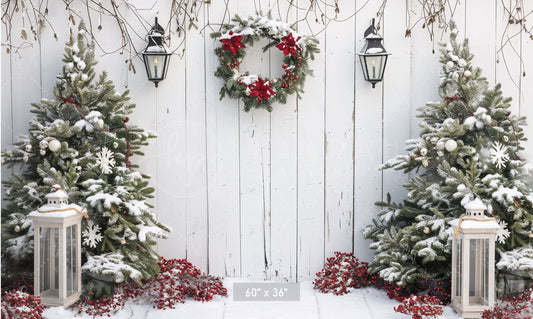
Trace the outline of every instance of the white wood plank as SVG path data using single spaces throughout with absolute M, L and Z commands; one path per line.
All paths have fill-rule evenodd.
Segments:
M 32 109 L 31 104 L 40 102 L 41 96 L 41 63 L 40 46 L 38 42 L 34 40 L 28 24 L 25 27 L 28 37 L 27 42 L 20 38 L 20 34 L 22 29 L 22 20 L 20 14 L 16 14 L 13 19 L 12 36 L 14 45 L 20 45 L 25 41 L 24 48 L 19 49 L 15 48 L 11 49 L 11 95 L 13 126 L 13 142 L 18 141 L 21 135 L 28 135 L 29 121 L 35 116 L 29 111 Z
M 241 227 L 242 277 L 261 279 L 268 277 L 270 262 L 270 151 L 270 113 L 262 109 L 253 109 L 248 112 L 244 112 L 242 103 L 239 103 L 240 131 L 240 191 Z M 248 47 L 240 71 L 242 72 L 249 71 L 264 78 L 269 76 L 269 58 L 268 53 L 263 53 L 262 48 L 268 43 L 265 38 L 255 43 L 253 47 Z M 239 1 L 239 15 L 244 18 L 255 13 L 255 4 L 249 1 Z
M 151 82 L 148 86 L 155 94 L 155 111 L 158 137 L 157 142 L 157 158 L 151 159 L 156 161 L 158 193 L 157 197 L 158 217 L 172 227 L 173 231 L 168 239 L 159 242 L 159 250 L 163 256 L 168 256 L 174 258 L 188 258 L 187 241 L 187 216 L 186 205 L 187 201 L 186 168 L 187 155 L 186 150 L 186 87 L 185 58 L 173 54 L 170 61 L 166 79 L 158 84 L 157 89 Z M 169 6 L 159 1 L 154 15 L 148 15 L 147 20 L 153 23 L 156 13 L 160 18 L 164 24 L 171 15 Z M 175 29 L 171 29 L 173 41 L 172 51 L 182 39 L 178 39 Z M 146 79 L 145 75 L 137 75 Z
M 510 110 L 512 114 L 519 114 L 520 110 L 519 104 L 520 100 L 520 91 L 521 69 L 519 60 L 520 48 L 520 42 L 519 25 L 514 24 L 507 26 L 507 22 L 509 18 L 501 2 L 496 7 L 496 43 L 497 53 L 496 76 L 496 81 L 502 84 L 502 90 L 503 96 L 512 98 Z M 506 45 L 502 47 L 503 43 Z
M 12 110 L 13 106 L 12 102 L 11 87 L 12 82 L 11 73 L 11 55 L 7 52 L 5 47 L 2 47 L 0 52 L 1 66 L 1 108 L 0 119 L 2 124 L 0 133 L 1 137 L 1 150 L 7 150 L 13 144 L 13 126 L 12 117 L 13 115 Z M 0 179 L 3 180 L 7 179 L 12 173 L 13 169 L 2 164 Z M 2 200 L 1 203 L 2 209 L 7 205 L 6 201 Z M 5 42 L 5 32 L 2 32 L 2 42 Z
M 482 7 L 483 11 L 483 15 L 466 15 L 466 23 L 465 32 L 466 36 L 469 40 L 470 49 L 474 56 L 473 64 L 482 69 L 482 73 L 491 85 L 495 85 L 496 63 L 496 26 L 495 22 L 496 16 L 496 5 L 501 3 L 495 1 L 473 0 L 469 0 L 465 2 L 466 12 L 472 12 Z
M 297 164 L 298 157 L 297 112 L 297 96 L 292 96 L 287 99 L 287 104 L 275 104 L 271 117 L 271 210 L 271 277 L 285 281 L 296 281 L 297 237 Z M 282 74 L 282 64 L 283 56 L 278 49 L 272 47 L 270 57 L 270 76 L 279 78 Z M 297 11 L 292 6 L 289 14 L 281 17 L 275 15 L 275 18 L 287 22 L 285 18 L 295 21 Z M 288 3 L 281 3 L 280 12 L 286 13 L 289 8 Z M 314 81 L 312 77 L 306 81 Z
M 206 120 L 205 116 L 206 76 L 205 64 L 204 37 L 197 29 L 190 29 L 186 36 L 186 51 L 185 55 L 186 69 L 186 112 L 185 116 L 186 124 L 186 196 L 187 230 L 187 259 L 195 265 L 204 271 L 208 270 L 207 264 L 208 248 L 208 235 L 207 187 L 206 152 Z M 204 6 L 200 10 L 198 25 L 205 24 L 204 13 Z
M 384 39 L 384 46 L 391 54 L 388 59 L 383 82 L 383 158 L 384 162 L 399 154 L 405 154 L 405 141 L 409 138 L 410 104 L 410 97 L 408 93 L 411 85 L 410 78 L 403 75 L 409 74 L 411 66 L 410 38 L 405 37 L 405 30 L 400 27 L 404 23 L 403 18 L 396 13 L 406 11 L 407 2 L 389 2 L 384 15 L 384 22 L 382 30 Z M 386 199 L 389 192 L 393 201 L 401 201 L 406 197 L 406 192 L 403 186 L 408 181 L 408 175 L 401 171 L 391 170 L 383 170 L 383 190 L 382 199 Z
M 205 55 L 206 59 L 206 93 L 207 153 L 209 232 L 209 270 L 211 274 L 236 277 L 241 276 L 240 227 L 239 182 L 239 106 L 237 102 L 229 99 L 219 100 L 219 91 L 223 83 L 220 79 L 214 77 L 214 73 L 218 65 L 218 59 L 214 53 L 214 48 L 220 45 L 218 40 L 206 38 Z M 214 23 L 220 23 L 225 15 L 225 4 L 219 1 L 207 5 L 207 18 Z M 236 2 L 230 4 L 232 11 L 236 8 Z M 218 31 L 215 26 L 210 31 Z M 223 20 L 225 24 L 229 20 Z
M 53 89 L 56 84 L 56 76 L 61 73 L 64 62 L 62 61 L 65 50 L 65 43 L 69 41 L 68 15 L 64 3 L 54 1 L 48 3 L 48 14 L 47 19 L 52 22 L 53 29 L 48 25 L 42 29 L 41 38 L 41 49 L 43 62 L 41 65 L 41 75 L 42 81 L 41 94 L 43 98 L 51 99 L 55 99 Z M 57 41 L 54 37 L 54 32 L 57 36 Z M 77 25 L 73 27 L 77 31 Z
M 530 163 L 533 163 L 533 86 L 533 58 L 533 39 L 528 38 L 527 34 L 522 34 L 521 56 L 524 62 L 523 69 L 526 75 L 521 78 L 520 115 L 522 116 L 526 116 L 528 120 L 528 126 L 524 127 L 524 134 L 529 140 L 521 144 L 525 149 L 519 154 Z M 533 8 L 533 4 L 530 2 L 524 2 L 523 12 L 530 12 Z
M 325 33 L 321 33 L 316 37 L 320 42 L 318 46 L 321 52 L 315 56 L 315 61 L 309 61 L 310 68 L 314 71 L 314 76 L 307 79 L 302 97 L 298 102 L 298 161 L 297 165 L 298 173 L 298 214 L 297 218 L 298 236 L 297 267 L 297 281 L 312 280 L 324 264 L 324 168 L 325 161 L 324 143 L 325 137 L 324 126 L 325 104 Z M 298 24 L 298 31 L 303 34 L 311 35 L 323 26 L 311 21 L 309 25 L 303 21 Z
M 354 16 L 341 23 L 331 23 L 326 30 L 325 67 L 325 79 L 326 83 L 325 102 L 325 217 L 324 231 L 325 235 L 325 257 L 331 257 L 335 251 L 351 252 L 353 248 L 353 223 L 354 143 L 354 85 L 355 55 L 353 41 L 355 37 L 355 17 Z M 338 19 L 343 20 L 351 16 L 355 9 L 355 1 L 343 3 L 343 7 Z M 333 15 L 333 8 L 326 8 L 328 15 Z
M 372 253 L 369 248 L 370 241 L 364 239 L 361 230 L 366 225 L 370 224 L 377 211 L 374 203 L 382 197 L 382 173 L 376 169 L 382 161 L 382 131 L 383 83 L 377 83 L 374 89 L 370 83 L 365 81 L 359 61 L 357 61 L 359 65 L 355 69 L 355 190 L 354 205 L 355 209 L 354 220 L 358 222 L 354 226 L 354 255 L 364 261 L 371 261 Z M 364 5 L 358 14 L 355 27 L 355 51 L 360 52 L 365 43 L 364 32 L 370 26 L 371 20 L 380 5 L 375 2 L 365 5 L 365 1 L 356 1 L 357 9 Z M 388 72 L 387 77 L 394 75 Z

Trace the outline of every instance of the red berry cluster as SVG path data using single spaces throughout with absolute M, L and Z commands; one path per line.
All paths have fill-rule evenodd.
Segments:
M 340 295 L 348 293 L 348 288 L 358 288 L 368 286 L 376 283 L 377 276 L 371 276 L 368 272 L 368 263 L 359 261 L 352 253 L 348 253 L 334 252 L 335 256 L 328 258 L 324 268 L 316 274 L 317 278 L 314 282 L 314 288 L 319 290 L 324 293 L 332 292 L 336 295 Z
M 384 285 L 387 294 L 390 299 L 396 300 L 401 302 L 407 298 L 410 294 L 408 292 L 406 287 L 403 287 L 399 286 L 393 282 L 386 282 L 385 280 Z
M 213 299 L 214 295 L 218 295 L 227 296 L 227 289 L 223 287 L 221 278 L 203 274 L 200 270 L 185 259 L 170 259 L 168 260 L 163 258 L 158 264 L 161 270 L 153 281 L 146 281 L 140 286 L 132 282 L 123 285 L 117 289 L 113 297 L 96 300 L 91 299 L 91 296 L 84 298 L 77 304 L 78 310 L 78 314 L 84 312 L 92 316 L 107 316 L 123 308 L 126 301 L 131 300 L 139 300 L 143 299 L 152 301 L 155 305 L 154 308 L 163 309 L 169 308 L 173 309 L 177 303 L 184 303 L 187 296 L 191 297 L 198 301 L 208 301 Z
M 298 68 L 302 65 L 299 63 L 296 64 L 289 67 L 289 65 L 285 64 L 282 65 L 282 67 L 285 71 L 285 72 L 282 76 L 283 80 L 282 83 L 282 87 L 285 88 L 293 87 L 294 83 L 297 83 L 299 78 L 296 74 L 297 68 Z M 296 59 L 300 62 L 303 58 L 299 57 Z
M 13 289 L 2 295 L 1 308 L 1 319 L 14 319 L 23 318 L 38 319 L 43 318 L 42 313 L 45 307 L 41 302 L 40 297 L 28 294 L 17 289 Z
M 428 296 L 426 295 L 422 296 L 410 295 L 409 297 L 404 299 L 400 305 L 394 308 L 394 312 L 399 312 L 405 314 L 411 315 L 413 319 L 423 319 L 436 318 L 443 314 L 443 309 L 440 304 L 440 300 L 434 296 Z
M 500 299 L 496 304 L 494 308 L 484 311 L 482 315 L 482 319 L 504 319 L 527 318 L 533 318 L 533 285 L 522 294 L 511 298 Z

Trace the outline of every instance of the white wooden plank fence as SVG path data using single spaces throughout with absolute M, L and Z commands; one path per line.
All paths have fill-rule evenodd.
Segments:
M 223 82 L 212 75 L 219 62 L 212 51 L 219 44 L 206 34 L 192 31 L 185 37 L 186 51 L 182 58 L 172 57 L 168 77 L 156 88 L 145 78 L 143 62 L 135 60 L 136 75 L 129 71 L 122 55 L 104 55 L 98 50 L 98 70 L 106 70 L 120 92 L 128 88 L 137 107 L 130 119 L 136 124 L 159 134 L 146 150 L 146 156 L 134 159 L 152 178 L 151 182 L 157 191 L 153 201 L 158 217 L 174 229 L 170 239 L 161 241 L 158 247 L 160 254 L 168 258 L 186 258 L 204 270 L 217 275 L 293 281 L 312 278 L 334 251 L 354 251 L 359 258 L 370 262 L 372 254 L 361 234 L 361 228 L 370 222 L 378 210 L 373 204 L 390 192 L 394 200 L 401 200 L 405 194 L 401 186 L 408 178 L 400 172 L 377 170 L 378 164 L 403 151 L 404 140 L 418 136 L 417 108 L 432 100 L 438 100 L 438 54 L 432 54 L 433 46 L 424 30 L 417 28 L 409 39 L 404 37 L 406 4 L 414 12 L 419 12 L 418 1 L 389 1 L 383 18 L 382 31 L 386 47 L 391 53 L 384 80 L 373 89 L 363 78 L 356 54 L 364 43 L 363 34 L 381 2 L 357 0 L 340 2 L 342 23 L 331 23 L 325 32 L 318 33 L 320 53 L 310 64 L 315 76 L 308 78 L 302 98 L 290 97 L 286 105 L 275 105 L 272 114 L 262 110 L 243 111 L 242 103 L 229 99 L 219 100 L 219 89 Z M 502 61 L 502 53 L 498 51 L 506 17 L 499 1 L 464 0 L 455 11 L 455 18 L 463 35 L 469 37 L 475 65 L 482 67 L 484 74 L 492 84 L 502 82 L 504 94 L 513 98 L 512 110 L 533 120 L 533 42 L 524 35 L 510 39 L 512 46 L 506 46 L 507 67 Z M 50 30 L 45 28 L 40 42 L 29 48 L 8 54 L 2 49 L 2 147 L 9 145 L 20 135 L 27 133 L 31 102 L 51 97 L 56 74 L 61 70 L 63 46 L 68 37 L 66 13 L 61 2 L 51 1 L 49 11 L 60 40 L 54 41 Z M 259 8 L 266 12 L 276 1 L 229 0 L 228 13 L 224 1 L 214 1 L 200 11 L 198 24 L 217 23 L 237 13 L 243 17 Z M 275 50 L 263 53 L 257 45 L 248 50 L 242 69 L 271 76 L 280 76 L 281 55 Z M 149 22 L 158 13 L 161 18 L 170 16 L 169 1 L 151 1 L 135 0 Z M 101 32 L 100 41 L 111 46 L 121 39 L 116 31 L 109 27 Z M 299 32 L 308 34 L 322 27 L 312 22 L 297 25 Z M 293 9 L 281 19 L 291 22 L 298 20 L 298 13 Z M 533 143 L 527 142 L 524 158 L 533 159 Z M 288 4 L 280 0 L 280 12 L 285 13 Z M 533 138 L 533 128 L 526 128 L 526 136 Z M 2 179 L 12 173 L 2 167 Z M 109 21 L 103 21 L 104 27 L 114 25 Z M 525 61 L 521 64 L 514 51 Z

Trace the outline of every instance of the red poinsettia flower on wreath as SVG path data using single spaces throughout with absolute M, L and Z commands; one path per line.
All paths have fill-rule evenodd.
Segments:
M 277 93 L 271 89 L 270 86 L 270 82 L 265 82 L 263 79 L 259 78 L 254 82 L 247 87 L 250 89 L 249 97 L 257 97 L 258 104 L 259 103 L 261 103 L 263 99 L 267 101 L 271 97 Z
M 222 42 L 223 46 L 222 47 L 223 50 L 230 50 L 234 56 L 236 54 L 238 50 L 238 49 L 245 48 L 245 45 L 241 43 L 243 36 L 241 35 L 237 35 L 239 36 L 234 36 L 228 39 L 221 39 L 220 42 Z M 229 35 L 233 35 L 233 31 L 229 31 Z
M 300 37 L 296 38 L 295 40 L 291 32 L 288 36 L 282 37 L 282 42 L 281 42 L 276 46 L 279 50 L 283 51 L 284 55 L 286 55 L 290 54 L 294 56 L 296 56 L 297 51 L 302 49 L 297 45 L 297 42 L 302 38 Z

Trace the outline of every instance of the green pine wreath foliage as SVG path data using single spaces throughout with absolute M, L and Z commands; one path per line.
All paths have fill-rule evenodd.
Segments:
M 211 37 L 219 39 L 223 46 L 215 48 L 220 64 L 214 75 L 224 80 L 224 84 L 219 92 L 221 100 L 227 95 L 231 98 L 242 100 L 244 104 L 244 108 L 247 112 L 252 108 L 263 108 L 271 112 L 274 101 L 285 104 L 287 100 L 287 96 L 296 93 L 299 98 L 307 75 L 312 75 L 312 71 L 309 66 L 309 60 L 314 60 L 314 54 L 319 52 L 317 40 L 311 37 L 300 35 L 287 24 L 267 17 L 256 15 L 243 19 L 237 15 L 232 20 L 234 24 L 223 24 L 220 32 L 211 33 Z M 282 67 L 285 72 L 281 78 L 270 78 L 260 75 L 239 72 L 239 67 L 246 55 L 246 48 L 253 46 L 254 42 L 259 40 L 264 37 L 270 41 L 262 50 L 266 51 L 272 47 L 276 47 L 283 52 L 284 56 Z

